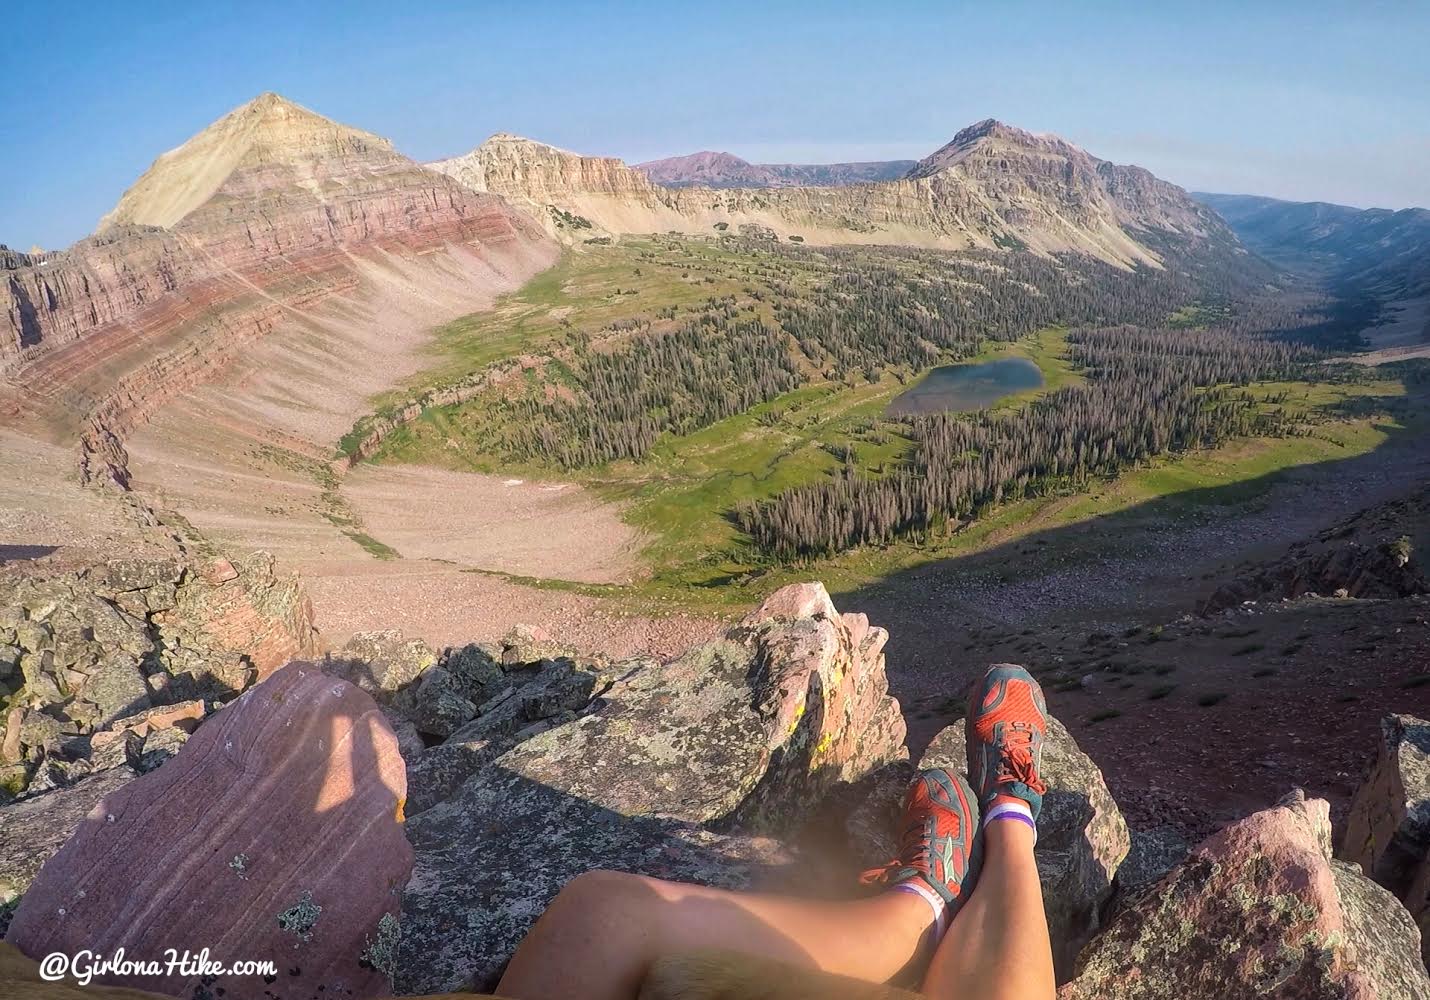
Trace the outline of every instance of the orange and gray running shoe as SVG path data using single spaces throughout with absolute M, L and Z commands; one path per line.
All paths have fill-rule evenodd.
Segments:
M 965 778 L 940 767 L 919 772 L 906 795 L 904 821 L 898 857 L 886 865 L 863 873 L 864 884 L 882 884 L 913 891 L 925 897 L 938 912 L 938 899 L 944 904 L 940 925 L 952 918 L 972 890 L 982 856 L 978 802 Z
M 1026 802 L 1036 822 L 1047 787 L 1039 776 L 1048 717 L 1045 698 L 1037 681 L 1022 666 L 999 664 L 991 667 L 975 685 L 971 693 L 966 728 L 967 751 L 969 775 L 981 807 L 986 811 L 1002 796 Z

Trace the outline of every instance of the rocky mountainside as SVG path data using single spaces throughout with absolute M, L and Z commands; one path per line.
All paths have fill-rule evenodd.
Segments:
M 697 153 L 645 162 L 633 166 L 657 184 L 667 187 L 705 187 L 709 188 L 806 186 L 831 187 L 898 179 L 906 175 L 916 163 L 910 160 L 874 161 L 822 164 L 754 164 L 727 152 L 702 151 Z
M 1257 196 L 1196 193 L 1192 196 L 1223 216 L 1246 245 L 1273 260 L 1292 267 L 1308 267 L 1327 274 L 1350 289 L 1380 300 L 1421 299 L 1430 295 L 1430 210 L 1421 207 L 1398 210 L 1364 209 L 1319 202 L 1292 202 Z M 1430 318 L 1424 318 L 1415 333 L 1430 338 Z
M 1157 248 L 1169 240 L 1229 249 L 1236 241 L 1219 217 L 1177 188 L 1136 167 L 1121 167 L 1097 159 L 1063 140 L 1035 135 L 990 120 L 971 126 L 900 179 L 838 187 L 660 187 L 644 173 L 609 157 L 587 157 L 507 134 L 496 135 L 470 153 L 431 165 L 477 190 L 500 194 L 544 221 L 549 231 L 573 243 L 627 233 L 674 231 L 707 234 L 741 228 L 812 243 L 898 244 L 947 248 L 1028 249 L 1038 253 L 1077 252 L 1123 267 L 1161 264 Z
M 98 232 L 67 250 L 37 255 L 1 254 L 0 418 L 59 440 L 80 438 L 87 453 L 121 480 L 124 475 L 118 439 L 176 393 L 212 378 L 260 339 L 302 328 L 306 336 L 330 334 L 323 321 L 343 311 L 344 338 L 370 318 L 393 323 L 392 305 L 419 295 L 455 314 L 485 304 L 498 291 L 514 287 L 554 259 L 554 248 L 530 221 L 497 198 L 475 192 L 394 152 L 386 140 L 335 123 L 273 94 L 263 94 L 158 159 L 102 221 Z M 367 317 L 333 300 L 361 301 Z
M 818 583 L 783 588 L 726 634 L 668 663 L 581 658 L 535 630 L 517 630 L 503 643 L 435 651 L 393 633 L 363 634 L 323 663 L 292 662 L 246 692 L 109 719 L 83 738 L 63 732 L 51 743 L 24 744 L 23 768 L 51 765 L 61 777 L 0 807 L 0 880 L 13 913 L 5 941 L 30 957 L 83 947 L 141 957 L 161 947 L 195 950 L 238 933 L 252 959 L 279 957 L 297 995 L 320 995 L 339 984 L 360 994 L 490 988 L 521 937 L 568 878 L 600 867 L 735 888 L 754 886 L 837 898 L 857 893 L 853 873 L 894 851 L 899 798 L 911 772 L 899 703 L 888 695 L 883 650 L 888 635 L 860 615 L 840 614 Z M 1416 920 L 1425 921 L 1430 773 L 1425 766 L 1429 723 L 1405 715 L 1387 719 L 1376 764 L 1340 837 L 1333 837 L 1326 803 L 1294 791 L 1189 848 L 1128 827 L 1097 766 L 1055 719 L 1050 725 L 1036 853 L 1063 1000 L 1114 996 L 1150 1000 L 1187 996 L 1430 999 Z M 272 995 L 259 977 L 203 981 L 180 971 L 165 979 L 114 976 L 103 981 L 188 997 L 199 986 L 238 1000 Z M 917 766 L 966 767 L 961 721 L 935 736 Z M 800 833 L 815 816 L 821 830 L 846 832 L 836 857 Z M 46 605 L 25 601 L 16 628 L 44 620 Z M 56 629 L 52 653 L 67 660 L 76 636 Z
M 1326 260 L 1353 276 L 1376 271 L 1388 276 L 1413 270 L 1413 265 L 1419 265 L 1418 278 L 1430 278 L 1430 265 L 1425 265 L 1430 245 L 1430 210 L 1418 207 L 1399 210 L 1357 208 L 1321 202 L 1291 202 L 1261 196 L 1197 193 L 1193 197 L 1217 211 L 1252 249 L 1277 257 L 1301 255 Z

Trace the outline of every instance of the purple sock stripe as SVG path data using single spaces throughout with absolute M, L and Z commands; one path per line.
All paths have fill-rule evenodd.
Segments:
M 1021 821 L 1026 824 L 1032 829 L 1036 835 L 1036 825 L 1031 816 L 1020 810 L 1006 810 L 1008 811 L 997 812 L 990 815 L 985 819 L 985 824 L 992 821 L 1009 819 Z

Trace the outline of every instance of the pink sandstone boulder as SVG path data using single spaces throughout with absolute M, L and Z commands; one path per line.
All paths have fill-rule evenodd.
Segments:
M 1331 861 L 1329 807 L 1325 800 L 1307 800 L 1298 789 L 1274 807 L 1230 825 L 1201 844 L 1190 857 L 1113 919 L 1080 956 L 1077 978 L 1059 992 L 1059 1000 L 1175 1000 L 1206 997 L 1221 1000 L 1428 1000 L 1430 980 L 1420 959 L 1418 935 L 1408 913 L 1390 895 L 1351 866 Z
M 295 661 L 208 719 L 170 763 L 106 795 L 36 878 L 15 914 L 6 939 L 34 960 L 56 951 L 112 955 L 120 949 L 133 961 L 163 960 L 166 948 L 197 955 L 206 948 L 215 962 L 273 961 L 280 985 L 254 975 L 202 979 L 195 975 L 119 976 L 103 981 L 178 996 L 220 996 L 227 1000 L 269 1000 L 273 997 L 367 997 L 387 993 L 402 888 L 411 870 L 412 854 L 401 825 L 406 775 L 394 735 L 370 696 L 308 664 Z

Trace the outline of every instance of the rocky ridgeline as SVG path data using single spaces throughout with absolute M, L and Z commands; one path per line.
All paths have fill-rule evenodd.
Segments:
M 105 779 L 125 763 L 0 809 L 0 844 L 52 830 L 75 834 L 35 877 L 40 858 L 0 858 L 3 874 L 24 893 L 7 938 L 21 949 L 203 947 L 241 923 L 254 953 L 281 954 L 305 997 L 339 981 L 362 996 L 393 984 L 402 993 L 490 987 L 523 934 L 569 877 L 602 867 L 736 888 L 758 886 L 829 895 L 852 891 L 854 868 L 891 856 L 900 795 L 915 766 L 964 767 L 962 723 L 937 735 L 917 765 L 908 759 L 899 704 L 888 695 L 882 650 L 888 636 L 860 615 L 840 615 L 819 584 L 784 588 L 727 634 L 669 662 L 580 658 L 536 630 L 517 630 L 502 643 L 436 651 L 391 632 L 363 634 L 321 664 L 294 662 L 208 718 L 173 759 L 137 779 Z M 1388 719 L 1379 764 L 1356 801 L 1339 860 L 1332 859 L 1328 806 L 1295 793 L 1187 850 L 1130 832 L 1096 765 L 1054 721 L 1044 759 L 1048 790 L 1036 850 L 1064 999 L 1185 997 L 1430 998 L 1415 914 L 1423 919 L 1430 851 L 1430 723 Z M 846 886 L 803 829 L 815 819 L 821 832 L 847 831 Z M 232 1000 L 263 995 L 264 985 L 205 982 Z M 160 988 L 185 997 L 199 984 L 175 979 Z M 124 818 L 127 852 L 111 847 L 118 816 Z
M 771 186 L 660 187 L 641 171 L 611 157 L 584 156 L 511 134 L 499 133 L 467 154 L 428 165 L 477 191 L 495 193 L 532 214 L 557 238 L 575 243 L 617 234 L 672 232 L 706 235 L 749 224 L 815 244 L 859 243 L 992 250 L 1014 247 L 1044 254 L 1076 252 L 1122 267 L 1161 264 L 1152 246 L 1166 238 L 1234 245 L 1234 238 L 1221 219 L 1176 187 L 1137 167 L 1114 166 L 1057 137 L 1036 135 L 989 119 L 960 131 L 951 142 L 899 178 L 837 187 Z
M 12 415 L 21 425 L 31 418 L 77 427 L 83 477 L 127 483 L 123 438 L 175 395 L 213 379 L 264 337 L 313 322 L 328 300 L 394 296 L 392 282 L 457 312 L 483 307 L 495 291 L 510 290 L 555 260 L 556 249 L 523 214 L 399 155 L 379 136 L 340 125 L 272 94 L 263 94 L 157 159 L 101 223 L 99 231 L 62 251 L 37 256 L 8 252 L 0 256 L 0 366 L 23 392 Z

